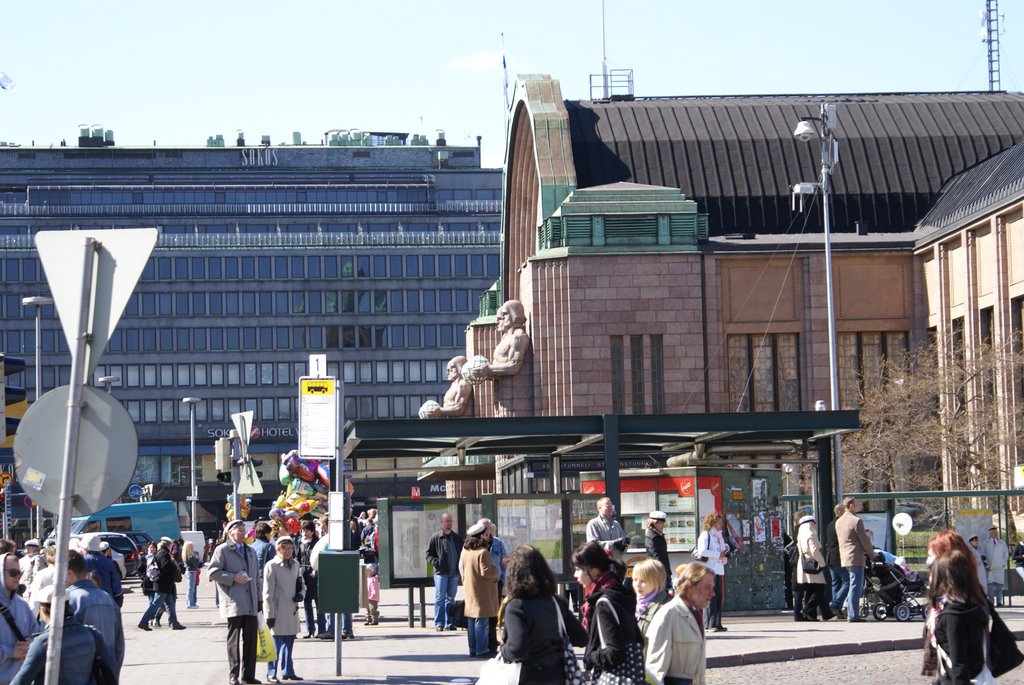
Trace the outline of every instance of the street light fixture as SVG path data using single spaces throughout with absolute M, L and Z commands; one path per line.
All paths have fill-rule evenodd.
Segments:
M 112 384 L 121 382 L 121 377 L 117 376 L 107 375 L 108 376 L 103 376 L 98 379 L 98 382 L 105 385 L 108 394 L 112 394 L 111 388 Z
M 190 448 L 191 464 L 190 473 L 190 516 L 191 530 L 196 531 L 197 492 L 196 473 L 195 432 L 195 405 L 202 400 L 196 397 L 185 397 L 181 401 L 188 406 L 190 417 Z
M 53 298 L 45 296 L 28 296 L 22 298 L 21 303 L 23 307 L 32 306 L 35 310 L 35 401 L 38 401 L 42 393 L 42 378 L 41 355 L 42 351 L 41 338 L 41 311 L 43 307 L 54 304 Z M 36 504 L 36 532 L 39 539 L 43 539 L 43 515 L 42 508 Z
M 792 187 L 794 204 L 799 195 L 802 207 L 803 196 L 812 193 L 814 189 L 820 189 L 822 194 L 823 217 L 824 227 L 829 359 L 829 370 L 831 410 L 835 411 L 839 409 L 836 320 L 832 274 L 830 188 L 831 174 L 839 160 L 838 145 L 834 132 L 837 122 L 836 105 L 822 102 L 818 119 L 803 117 L 794 130 L 794 137 L 804 142 L 819 138 L 821 145 L 821 174 L 819 183 L 797 183 Z M 839 501 L 842 495 L 842 473 L 839 435 L 832 437 L 835 499 Z

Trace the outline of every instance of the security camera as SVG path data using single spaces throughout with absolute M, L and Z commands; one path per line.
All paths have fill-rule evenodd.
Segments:
M 796 127 L 793 134 L 794 136 L 803 142 L 807 142 L 816 137 L 817 137 L 817 132 L 812 123 L 805 120 L 801 120 Z

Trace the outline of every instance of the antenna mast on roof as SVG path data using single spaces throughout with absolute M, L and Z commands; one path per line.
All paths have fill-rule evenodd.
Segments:
M 606 50 L 605 12 L 605 1 L 602 0 L 601 6 L 602 14 L 601 18 L 602 36 L 602 71 L 603 93 L 603 98 L 607 100 L 610 96 L 609 85 L 609 76 L 607 67 Z
M 999 23 L 998 0 L 986 0 L 986 8 L 982 12 L 982 25 L 981 30 L 982 42 L 987 43 L 988 53 L 988 79 L 989 91 L 1001 91 L 999 60 Z

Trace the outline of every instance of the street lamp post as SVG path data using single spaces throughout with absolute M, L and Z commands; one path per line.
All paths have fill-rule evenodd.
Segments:
M 838 144 L 834 132 L 837 122 L 836 105 L 822 102 L 816 130 L 813 118 L 801 119 L 794 132 L 794 136 L 804 142 L 819 138 L 821 146 L 821 183 L 799 183 L 793 186 L 794 197 L 811 193 L 820 188 L 822 195 L 825 248 L 826 293 L 827 303 L 830 395 L 830 410 L 840 410 L 837 358 L 837 343 L 836 320 L 832 270 L 830 188 L 831 175 L 839 157 Z M 843 490 L 840 445 L 839 435 L 832 437 L 833 455 L 834 486 L 836 502 L 841 500 Z
M 190 454 L 191 458 L 190 465 L 190 514 L 191 530 L 196 532 L 197 493 L 196 470 L 195 437 L 195 405 L 201 401 L 200 398 L 192 397 L 185 397 L 181 401 L 188 406 L 190 417 Z
M 112 384 L 121 382 L 121 377 L 117 376 L 108 375 L 98 378 L 98 382 L 105 385 L 107 394 L 112 394 L 112 389 L 111 391 Z
M 42 385 L 41 360 L 42 347 L 41 342 L 41 313 L 42 307 L 54 304 L 53 298 L 45 296 L 28 296 L 21 299 L 22 307 L 30 306 L 35 308 L 35 401 L 38 401 L 41 394 Z M 42 509 L 37 503 L 36 508 L 36 534 L 41 541 L 44 536 L 43 529 L 43 514 Z

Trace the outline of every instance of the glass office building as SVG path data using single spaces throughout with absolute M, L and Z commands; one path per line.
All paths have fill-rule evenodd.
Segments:
M 481 295 L 498 277 L 501 170 L 480 168 L 480 148 L 406 143 L 405 137 L 372 135 L 347 145 L 174 148 L 67 147 L 53 148 L 0 148 L 0 314 L 4 321 L 0 351 L 27 358 L 28 370 L 11 381 L 25 384 L 34 398 L 35 310 L 20 303 L 23 297 L 50 293 L 34 247 L 33 234 L 47 230 L 158 227 L 161 236 L 92 380 L 97 387 L 107 387 L 125 406 L 139 429 L 140 453 L 133 483 L 154 484 L 154 497 L 185 501 L 189 488 L 190 412 L 182 397 L 195 397 L 197 455 L 211 455 L 213 440 L 231 428 L 230 414 L 250 410 L 255 414 L 251 453 L 273 457 L 296 446 L 298 378 L 305 375 L 309 354 L 327 354 L 329 374 L 343 380 L 345 418 L 414 418 L 422 401 L 439 398 L 446 390 L 445 364 L 465 350 L 465 322 L 475 317 Z M 42 390 L 69 382 L 70 355 L 53 306 L 42 308 Z M 208 525 L 222 515 L 227 488 L 205 482 L 200 485 L 200 521 Z M 409 493 L 406 481 L 391 479 L 357 485 L 357 498 Z M 277 496 L 275 468 L 265 466 L 266 494 L 255 499 L 258 507 Z

